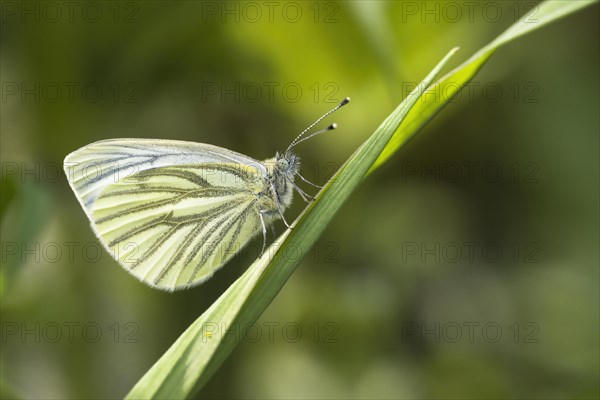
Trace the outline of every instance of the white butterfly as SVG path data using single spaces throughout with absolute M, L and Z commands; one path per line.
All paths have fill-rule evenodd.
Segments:
M 293 182 L 296 175 L 309 184 L 299 173 L 300 159 L 290 150 L 297 144 L 311 137 L 336 127 L 335 124 L 304 137 L 306 133 L 325 117 L 349 102 L 347 97 L 343 102 L 320 118 L 300 134 L 283 153 L 264 161 L 259 161 L 233 151 L 210 145 L 183 141 L 152 139 L 116 139 L 99 141 L 78 149 L 65 158 L 64 166 L 70 185 L 88 217 L 95 234 L 110 254 L 128 271 L 142 281 L 154 287 L 166 290 L 186 288 L 203 282 L 237 253 L 262 229 L 263 237 L 263 252 L 266 239 L 266 226 L 276 219 L 282 218 L 287 227 L 283 212 L 291 203 L 295 189 L 305 201 L 310 197 Z

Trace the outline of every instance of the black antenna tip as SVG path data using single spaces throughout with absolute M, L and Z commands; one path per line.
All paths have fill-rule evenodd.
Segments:
M 332 130 L 337 129 L 337 124 L 335 123 L 331 124 L 327 129 L 328 130 Z
M 340 107 L 345 105 L 349 103 L 351 99 L 349 98 L 351 97 L 347 97 L 340 103 L 339 107 L 340 105 Z

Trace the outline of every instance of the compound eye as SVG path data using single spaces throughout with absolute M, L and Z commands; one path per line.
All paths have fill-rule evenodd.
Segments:
M 288 163 L 287 160 L 283 159 L 279 159 L 277 162 L 278 166 L 280 169 L 284 169 L 288 167 Z

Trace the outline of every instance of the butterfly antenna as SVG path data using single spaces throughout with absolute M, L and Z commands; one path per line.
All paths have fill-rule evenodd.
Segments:
M 290 149 L 301 142 L 324 132 L 335 129 L 338 126 L 334 123 L 327 128 L 313 133 L 306 137 L 302 138 L 304 134 L 305 134 L 321 121 L 328 116 L 350 102 L 350 98 L 346 97 L 343 101 L 334 108 L 323 115 L 298 135 L 292 142 L 287 149 L 285 153 L 289 152 Z

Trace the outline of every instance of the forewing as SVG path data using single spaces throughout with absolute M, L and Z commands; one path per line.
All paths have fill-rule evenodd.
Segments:
M 113 139 L 93 143 L 67 155 L 64 167 L 70 184 L 91 222 L 96 235 L 117 261 L 134 275 L 150 285 L 169 290 L 196 284 L 208 278 L 250 240 L 260 227 L 260 222 L 255 193 L 262 190 L 265 166 L 252 158 L 215 146 L 190 142 L 148 139 Z
M 253 168 L 239 164 L 204 163 L 199 165 L 181 165 L 154 168 L 137 173 L 105 186 L 89 209 L 92 225 L 98 237 L 113 256 L 124 268 L 141 280 L 155 287 L 172 290 L 197 284 L 207 279 L 249 241 L 261 229 L 255 193 L 261 186 L 260 172 Z

